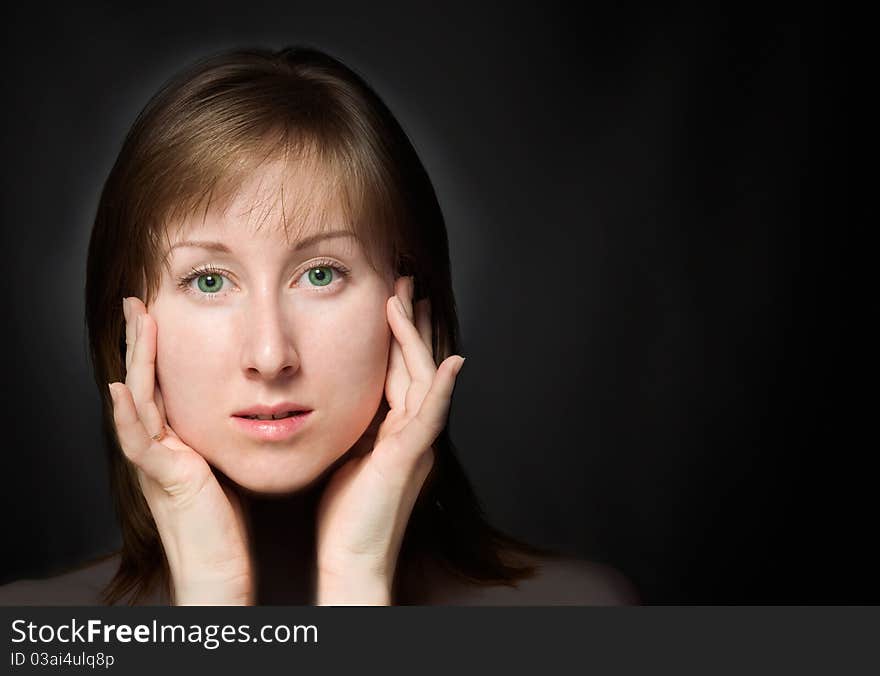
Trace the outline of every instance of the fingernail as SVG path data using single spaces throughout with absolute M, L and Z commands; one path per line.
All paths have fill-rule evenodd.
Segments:
M 141 332 L 142 325 L 143 315 L 138 315 L 136 322 L 136 337 L 139 337 Z
M 459 365 L 455 375 L 457 376 L 463 367 L 464 361 L 465 363 L 466 358 L 462 357 Z
M 110 392 L 111 398 L 114 404 L 116 403 L 116 394 L 113 387 L 111 383 L 108 383 L 108 388 Z
M 398 296 L 395 296 L 396 305 L 397 305 L 399 311 L 403 316 L 408 317 L 404 306 L 402 302 Z
M 128 300 L 127 298 L 123 298 L 122 304 L 123 306 L 123 310 L 126 321 L 128 321 L 129 317 L 129 305 Z

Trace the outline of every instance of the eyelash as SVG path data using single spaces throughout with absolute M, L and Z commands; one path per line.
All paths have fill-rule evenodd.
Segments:
M 194 279 L 204 275 L 221 276 L 229 279 L 229 272 L 209 264 L 199 267 L 193 267 L 190 273 L 178 279 L 178 288 L 184 291 L 204 298 L 211 299 L 224 296 L 226 293 L 205 293 L 191 289 L 190 284 Z M 309 264 L 302 274 L 305 274 L 316 268 L 330 268 L 339 273 L 342 280 L 347 279 L 351 273 L 350 269 L 335 261 L 328 259 L 320 259 Z M 326 287 L 312 287 L 313 291 L 319 293 L 326 293 L 328 289 L 336 285 L 332 283 Z

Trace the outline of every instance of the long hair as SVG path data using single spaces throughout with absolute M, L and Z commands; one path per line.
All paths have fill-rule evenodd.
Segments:
M 125 333 L 120 299 L 137 295 L 148 305 L 158 292 L 164 239 L 171 224 L 229 198 L 249 172 L 267 159 L 312 163 L 330 178 L 312 199 L 295 201 L 292 223 L 305 222 L 304 211 L 329 198 L 338 199 L 374 270 L 390 264 L 397 275 L 414 275 L 414 300 L 430 298 L 435 364 L 458 352 L 459 330 L 451 278 L 445 222 L 430 179 L 407 136 L 381 99 L 355 72 L 329 55 L 310 47 L 292 47 L 277 51 L 254 49 L 229 51 L 201 60 L 166 83 L 140 113 L 129 132 L 102 191 L 89 243 L 85 302 L 90 351 L 95 380 L 102 398 L 103 431 L 108 451 L 111 488 L 122 537 L 120 567 L 103 592 L 102 601 L 112 605 L 126 598 L 132 606 L 156 591 L 169 597 L 170 573 L 156 525 L 140 489 L 134 466 L 125 457 L 116 437 L 107 383 L 125 380 Z M 514 584 L 534 574 L 535 568 L 507 554 L 555 554 L 514 539 L 490 525 L 458 459 L 447 426 L 434 443 L 435 463 L 414 507 L 400 551 L 395 582 L 417 554 L 430 556 L 448 571 L 473 584 Z M 324 229 L 318 206 L 316 223 Z

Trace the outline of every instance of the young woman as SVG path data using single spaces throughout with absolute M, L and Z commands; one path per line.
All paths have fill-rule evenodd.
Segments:
M 23 581 L 0 590 L 5 603 L 342 604 L 572 604 L 633 602 L 632 589 L 616 572 L 603 566 L 567 559 L 514 540 L 487 524 L 448 435 L 447 416 L 456 378 L 462 366 L 445 225 L 431 182 L 404 132 L 381 100 L 359 76 L 338 61 L 312 47 L 278 50 L 238 50 L 203 60 L 167 83 L 136 119 L 104 187 L 92 232 L 87 272 L 86 309 L 95 378 L 102 394 L 113 493 L 122 531 L 122 550 L 92 565 L 47 581 Z

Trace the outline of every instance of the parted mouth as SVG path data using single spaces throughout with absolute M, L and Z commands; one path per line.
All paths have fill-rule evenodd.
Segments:
M 235 417 L 268 420 L 285 418 L 310 412 L 309 407 L 293 402 L 282 402 L 272 405 L 254 405 L 231 414 Z
M 290 411 L 275 415 L 247 415 L 235 416 L 248 419 L 257 420 L 276 420 L 295 416 L 304 415 L 308 411 Z

